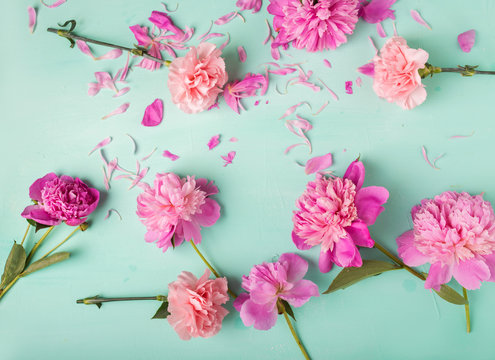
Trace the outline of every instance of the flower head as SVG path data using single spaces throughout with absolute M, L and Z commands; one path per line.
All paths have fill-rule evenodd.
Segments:
M 299 249 L 305 250 L 317 245 L 321 245 L 319 264 L 320 271 L 327 272 L 331 269 L 333 263 L 343 267 L 360 267 L 363 262 L 357 247 L 373 247 L 374 243 L 369 234 L 368 226 L 373 224 L 378 216 L 383 210 L 382 205 L 387 201 L 389 194 L 385 188 L 376 186 L 362 188 L 365 172 L 364 165 L 356 159 L 348 168 L 343 178 L 327 178 L 320 174 L 316 175 L 315 181 L 309 182 L 305 192 L 295 203 L 299 210 L 294 211 L 292 239 Z
M 210 271 L 206 270 L 202 277 L 198 280 L 192 273 L 184 271 L 179 275 L 177 280 L 169 284 L 168 301 L 168 311 L 170 314 L 167 318 L 168 322 L 174 329 L 182 340 L 188 340 L 192 337 L 201 337 L 206 338 L 214 336 L 220 331 L 223 319 L 229 312 L 221 305 L 227 302 L 229 298 L 227 294 L 228 287 L 226 278 L 209 279 Z
M 445 192 L 431 199 L 425 199 L 411 210 L 414 229 L 406 232 L 397 238 L 399 256 L 410 266 L 418 266 L 428 262 L 432 264 L 424 288 L 439 290 L 441 285 L 450 281 L 453 276 L 465 289 L 475 289 L 480 287 L 482 281 L 495 281 L 495 216 L 490 203 L 483 200 L 482 195 L 472 196 L 467 193 Z
M 194 176 L 189 176 L 182 178 L 173 173 L 156 174 L 153 188 L 144 183 L 144 192 L 137 197 L 137 214 L 147 229 L 145 240 L 149 242 L 157 241 L 157 246 L 165 251 L 174 244 L 176 246 L 180 245 L 184 240 L 193 240 L 197 244 L 201 242 L 201 235 L 200 230 L 201 226 L 208 227 L 214 224 L 220 216 L 220 205 L 209 196 L 219 193 L 217 187 L 213 183 L 201 178 L 196 180 Z M 174 243 L 171 242 L 174 236 Z
M 221 51 L 213 44 L 204 42 L 197 47 L 191 47 L 191 49 L 185 56 L 174 59 L 170 65 L 169 70 L 168 86 L 172 96 L 172 101 L 183 111 L 187 113 L 197 113 L 206 110 L 216 102 L 216 100 L 228 78 L 225 68 L 225 63 L 221 55 Z
M 52 226 L 57 225 L 64 221 L 67 225 L 76 226 L 82 224 L 98 205 L 99 198 L 99 194 L 98 190 L 89 187 L 78 178 L 74 179 L 72 177 L 63 175 L 59 177 L 54 173 L 50 173 L 32 183 L 29 190 L 29 194 L 32 200 L 36 202 L 36 205 L 27 206 L 21 214 L 24 218 L 31 219 L 41 224 Z
M 224 90 L 223 95 L 228 106 L 232 108 L 235 112 L 239 114 L 239 107 L 244 110 L 240 101 L 243 97 L 244 98 L 255 96 L 258 89 L 263 89 L 260 95 L 264 95 L 264 91 L 268 85 L 267 79 L 263 75 L 259 74 L 252 74 L 248 73 L 243 80 L 237 80 L 230 83 L 226 85 Z
M 375 56 L 373 60 L 374 66 L 374 77 L 373 88 L 376 94 L 390 102 L 394 102 L 405 109 L 411 109 L 423 103 L 426 98 L 427 94 L 422 83 L 418 70 L 424 68 L 429 55 L 427 52 L 421 49 L 412 49 L 407 46 L 406 40 L 398 36 L 394 36 L 387 41 L 380 51 L 380 54 Z
M 240 294 L 234 302 L 233 305 L 239 312 L 244 325 L 249 326 L 254 325 L 254 328 L 261 330 L 267 330 L 275 325 L 278 313 L 277 304 L 279 299 L 287 301 L 291 305 L 295 307 L 300 307 L 305 303 L 313 296 L 319 296 L 318 288 L 316 284 L 308 280 L 303 279 L 308 269 L 308 262 L 297 255 L 292 253 L 285 253 L 280 256 L 279 261 L 272 263 L 264 263 L 260 265 L 255 265 L 251 270 L 249 276 L 243 276 L 242 287 L 250 294 L 244 293 Z
M 294 47 L 299 49 L 306 48 L 307 51 L 312 52 L 330 49 L 334 50 L 339 46 L 347 41 L 346 35 L 352 34 L 355 26 L 358 20 L 359 0 L 320 0 L 316 2 L 312 0 L 289 0 L 270 0 L 270 4 L 268 7 L 268 12 L 274 15 L 273 25 L 274 29 L 278 34 L 271 47 L 283 46 L 285 49 L 291 41 Z

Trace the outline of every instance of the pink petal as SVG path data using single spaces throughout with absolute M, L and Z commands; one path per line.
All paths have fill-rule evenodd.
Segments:
M 369 186 L 371 187 L 362 188 L 358 191 L 356 195 L 355 202 L 357 207 L 358 217 L 367 225 L 373 225 L 378 215 L 385 209 L 381 206 L 388 200 L 389 194 L 388 190 L 383 187 L 377 186 Z
M 455 279 L 459 282 L 459 284 L 468 290 L 472 290 L 479 289 L 482 281 L 486 281 L 490 279 L 490 270 L 488 266 L 483 259 L 477 259 L 473 258 L 465 261 L 461 261 L 453 266 L 453 275 Z
M 58 178 L 56 174 L 52 172 L 47 174 L 41 178 L 38 179 L 30 186 L 29 191 L 29 195 L 30 199 L 40 202 L 42 201 L 42 196 L 41 192 L 47 182 L 51 181 Z
M 43 0 L 41 0 L 41 3 L 45 6 L 49 8 L 55 8 L 61 5 L 67 1 L 65 0 L 59 0 L 54 3 L 51 5 L 46 4 Z
M 241 46 L 239 46 L 237 50 L 238 50 L 238 54 L 240 62 L 243 63 L 246 61 L 247 57 L 247 55 L 244 48 Z
M 468 135 L 455 135 L 450 137 L 449 139 L 465 138 L 472 137 L 474 135 L 474 131 L 472 131 L 472 133 Z
M 225 162 L 223 166 L 226 167 L 228 165 L 232 164 L 232 162 L 235 157 L 236 153 L 235 151 L 231 151 L 225 156 L 221 156 L 221 157 Z
M 415 21 L 421 25 L 425 26 L 427 29 L 432 30 L 432 29 L 428 24 L 421 16 L 418 11 L 414 10 L 411 10 L 410 12 L 412 17 Z
M 59 225 L 62 221 L 54 217 L 44 210 L 41 206 L 37 205 L 31 205 L 27 206 L 21 214 L 22 217 L 26 218 L 31 219 L 41 224 L 50 226 Z
M 328 61 L 330 60 L 324 59 L 323 62 L 326 67 L 330 68 L 332 67 L 330 62 Z
M 447 265 L 443 265 L 439 262 L 435 262 L 435 263 L 431 265 L 424 287 L 427 289 L 433 289 L 439 291 L 441 285 L 447 283 L 451 280 L 452 276 L 452 266 Z
M 113 96 L 114 98 L 119 97 L 125 94 L 130 91 L 130 87 L 126 87 L 120 90 L 114 95 Z
M 348 94 L 353 94 L 352 83 L 352 81 L 346 81 L 345 84 L 345 92 Z
M 491 253 L 493 254 L 483 256 L 485 262 L 489 268 L 490 272 L 490 277 L 487 281 L 495 282 L 495 253 Z
M 268 70 L 268 72 L 276 75 L 280 75 L 284 76 L 293 72 L 298 71 L 294 68 L 286 67 L 288 68 L 284 68 L 273 70 Z
M 352 239 L 349 237 L 345 237 L 340 239 L 335 244 L 333 250 L 327 252 L 330 252 L 332 257 L 332 261 L 337 265 L 341 267 L 360 267 L 362 264 L 362 260 L 358 250 Z
M 80 51 L 89 56 L 95 59 L 95 58 L 86 42 L 85 42 L 81 40 L 76 40 L 76 44 Z
M 29 29 L 32 34 L 33 34 L 36 23 L 36 11 L 33 7 L 29 6 L 28 5 L 28 9 L 29 23 Z
M 353 241 L 355 245 L 363 247 L 371 248 L 374 246 L 374 242 L 370 235 L 367 225 L 361 221 L 354 221 L 350 226 L 345 228 L 346 231 L 349 235 Z
M 460 47 L 463 52 L 469 53 L 471 50 L 475 42 L 475 37 L 476 35 L 475 30 L 471 29 L 458 35 L 458 42 Z
M 306 174 L 312 174 L 316 172 L 327 168 L 331 166 L 333 162 L 332 159 L 332 155 L 333 154 L 329 153 L 328 154 L 321 156 L 314 157 L 310 159 L 306 162 L 305 171 Z
M 210 150 L 211 150 L 217 146 L 219 145 L 220 141 L 219 142 L 220 136 L 220 134 L 218 134 L 213 136 L 212 136 L 208 142 L 207 145 L 209 149 Z
M 376 27 L 378 35 L 383 38 L 387 37 L 387 35 L 381 23 L 380 22 L 376 24 Z
M 268 34 L 266 38 L 263 42 L 263 45 L 267 45 L 265 44 L 271 39 L 273 39 L 272 32 L 272 30 L 269 23 L 267 19 L 265 19 L 266 24 L 268 29 Z
M 161 99 L 155 99 L 153 103 L 148 106 L 145 111 L 141 124 L 144 126 L 151 127 L 159 125 L 163 119 L 163 103 Z
M 238 312 L 240 312 L 243 304 L 248 300 L 249 300 L 250 296 L 246 293 L 242 293 L 238 295 L 238 296 L 234 301 L 232 305 Z
M 150 153 L 142 158 L 141 161 L 144 161 L 151 157 L 155 152 L 157 150 L 156 146 Z
M 113 49 L 101 56 L 93 58 L 95 59 L 93 60 L 100 60 L 111 59 L 115 59 L 121 56 L 122 54 L 122 50 L 118 49 Z
M 364 65 L 358 68 L 357 70 L 364 75 L 371 77 L 374 77 L 374 63 L 372 62 L 369 63 Z
M 438 168 L 433 164 L 432 164 L 428 158 L 427 154 L 426 149 L 423 145 L 422 148 L 422 152 L 424 159 L 428 165 L 429 165 L 434 169 L 439 170 L 439 168 Z
M 409 230 L 399 236 L 396 240 L 398 247 L 398 252 L 399 256 L 407 265 L 412 266 L 419 266 L 424 264 L 428 262 L 428 258 L 423 254 L 417 250 L 414 244 L 414 234 L 413 230 Z
M 311 281 L 303 279 L 299 281 L 289 290 L 284 293 L 279 297 L 285 300 L 291 305 L 295 307 L 299 307 L 305 304 L 312 297 L 319 297 L 319 290 L 317 285 Z
M 210 198 L 206 198 L 204 203 L 201 207 L 201 213 L 195 214 L 194 218 L 200 226 L 207 227 L 214 225 L 220 217 L 220 205 L 214 200 Z
M 228 140 L 231 142 L 238 142 L 238 139 L 235 137 L 233 137 Z
M 322 84 L 328 91 L 332 96 L 334 99 L 338 101 L 339 99 L 335 92 L 333 92 L 319 77 L 318 79 Z
M 396 0 L 373 0 L 369 2 L 367 1 L 361 3 L 365 6 L 360 9 L 359 16 L 363 18 L 363 20 L 369 23 L 378 23 L 387 19 L 388 18 L 395 19 L 394 11 L 389 8 L 394 4 Z
M 365 175 L 365 170 L 364 165 L 361 161 L 355 160 L 350 164 L 345 173 L 343 177 L 344 179 L 348 179 L 352 181 L 356 186 L 356 191 L 360 190 L 364 181 Z
M 200 231 L 200 225 L 193 221 L 182 221 L 183 232 L 184 234 L 184 238 L 186 241 L 193 240 L 194 244 L 198 244 L 201 242 L 202 238 Z
M 320 252 L 319 261 L 319 268 L 320 272 L 324 273 L 328 273 L 331 270 L 333 262 L 332 261 L 332 257 L 330 251 L 322 251 Z
M 227 46 L 230 41 L 230 35 L 231 34 L 227 33 L 227 39 L 221 46 L 220 44 L 219 50 L 221 51 Z
M 219 25 L 223 25 L 228 23 L 234 19 L 236 16 L 237 18 L 237 12 L 231 12 L 217 19 L 214 23 L 214 24 Z
M 297 108 L 303 105 L 307 105 L 310 106 L 308 102 L 304 101 L 302 102 L 300 102 L 288 108 L 286 111 L 279 119 L 280 120 L 290 115 L 295 112 Z
M 293 283 L 297 282 L 303 279 L 308 270 L 308 262 L 304 259 L 298 255 L 293 253 L 283 253 L 279 259 L 279 263 L 288 265 L 287 270 L 287 274 L 286 272 L 288 282 Z
M 312 246 L 306 244 L 304 239 L 300 238 L 293 230 L 292 235 L 292 239 L 294 243 L 299 250 L 307 250 L 311 248 Z
M 103 117 L 102 116 L 102 120 L 104 120 L 112 116 L 124 113 L 126 112 L 130 105 L 129 103 L 124 103 L 116 109 L 111 112 Z
M 111 137 L 107 137 L 101 141 L 89 152 L 88 156 L 92 154 L 94 151 L 107 145 L 112 141 L 112 139 Z
M 172 153 L 167 150 L 165 150 L 162 155 L 165 157 L 166 157 L 172 160 L 173 161 L 177 161 L 175 160 L 179 159 L 179 156 L 176 155 Z
M 201 42 L 202 43 L 212 38 L 221 37 L 225 36 L 225 34 L 219 33 L 213 33 L 209 34 L 202 39 Z
M 108 219 L 111 213 L 114 212 L 119 216 L 120 220 L 122 220 L 122 217 L 118 211 L 114 209 L 109 209 L 104 219 L 104 220 Z
M 362 85 L 362 79 L 359 77 L 357 77 L 355 83 L 356 81 L 356 85 L 359 87 L 363 86 Z
M 270 304 L 256 304 L 250 299 L 244 302 L 241 307 L 240 316 L 245 326 L 249 326 L 254 325 L 254 328 L 260 330 L 268 330 L 274 326 L 277 320 L 278 313 L 277 312 L 276 307 Z
M 320 108 L 317 112 L 313 114 L 315 116 L 322 112 L 328 105 L 329 103 L 329 101 L 326 101 Z
M 129 67 L 130 54 L 128 51 L 128 54 L 125 66 L 124 66 L 121 77 L 120 76 L 120 81 L 125 81 L 126 78 L 128 73 Z

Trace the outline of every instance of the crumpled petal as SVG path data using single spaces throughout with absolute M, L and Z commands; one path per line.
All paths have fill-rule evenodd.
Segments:
M 141 124 L 144 126 L 151 127 L 159 125 L 163 119 L 163 103 L 161 99 L 155 99 L 152 104 L 151 104 L 146 108 Z
M 469 53 L 474 45 L 476 33 L 475 30 L 471 29 L 458 35 L 458 42 L 460 47 L 463 52 Z

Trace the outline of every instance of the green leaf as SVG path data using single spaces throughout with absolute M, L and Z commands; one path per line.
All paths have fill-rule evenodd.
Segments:
M 35 262 L 28 266 L 28 267 L 25 271 L 24 270 L 20 276 L 25 276 L 34 272 L 40 270 L 49 266 L 65 260 L 69 258 L 71 253 L 67 252 L 58 252 L 47 257 L 39 260 Z
M 279 303 L 277 304 L 278 306 L 279 314 L 282 314 L 284 309 L 286 310 L 284 311 L 296 321 L 295 316 L 292 309 L 290 305 L 287 301 L 280 299 L 279 298 Z M 283 309 L 280 307 L 283 306 Z
M 158 309 L 154 316 L 153 315 L 152 319 L 163 319 L 167 318 L 170 314 L 168 311 L 168 301 L 164 301 Z
M 51 225 L 47 225 L 41 224 L 31 219 L 26 219 L 29 224 L 34 227 L 35 227 L 35 233 L 42 229 L 51 227 Z
M 4 268 L 4 272 L 1 278 L 0 289 L 4 288 L 14 280 L 23 270 L 25 266 L 26 259 L 26 255 L 25 250 L 22 246 L 14 242 L 14 244 L 8 257 Z
M 401 269 L 401 268 L 391 263 L 382 261 L 372 260 L 363 260 L 363 265 L 360 267 L 352 267 L 344 268 L 337 276 L 333 281 L 329 287 L 323 294 L 328 294 L 335 291 L 340 289 L 344 289 L 360 281 L 373 276 L 378 275 L 384 272 L 388 271 Z
M 444 285 L 441 285 L 440 291 L 433 290 L 440 296 L 440 297 L 450 303 L 458 305 L 465 305 L 468 303 L 465 298 L 453 289 L 447 285 L 443 284 Z

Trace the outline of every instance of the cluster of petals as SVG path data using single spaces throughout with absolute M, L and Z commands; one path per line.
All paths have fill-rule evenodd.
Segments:
M 389 8 L 397 1 L 395 0 L 361 0 L 361 4 L 359 11 L 359 17 L 365 21 L 369 23 L 378 23 L 383 21 L 389 18 L 393 20 L 395 19 L 394 10 Z
M 220 215 L 220 206 L 211 196 L 219 192 L 217 187 L 204 178 L 196 179 L 193 175 L 182 178 L 173 173 L 159 174 L 155 178 L 153 188 L 147 184 L 142 184 L 143 192 L 137 197 L 137 214 L 141 221 L 148 228 L 144 239 L 148 242 L 156 242 L 157 246 L 165 251 L 171 246 L 178 246 L 184 241 L 192 240 L 197 244 L 201 242 L 201 227 L 209 227 L 216 223 Z
M 188 340 L 192 337 L 201 337 L 206 338 L 214 336 L 221 330 L 222 322 L 228 312 L 222 305 L 226 303 L 229 299 L 227 293 L 228 287 L 226 278 L 209 279 L 210 271 L 206 270 L 202 277 L 198 280 L 192 273 L 184 271 L 179 275 L 177 280 L 169 284 L 168 289 L 168 311 L 170 314 L 167 318 L 168 322 L 174 329 L 182 340 Z
M 240 312 L 240 316 L 245 326 L 249 326 L 254 325 L 254 329 L 267 330 L 273 327 L 277 320 L 279 299 L 284 300 L 291 305 L 295 307 L 299 307 L 306 303 L 313 296 L 319 296 L 318 288 L 316 284 L 308 280 L 303 279 L 308 269 L 308 262 L 297 255 L 292 253 L 285 253 L 280 256 L 279 261 L 272 263 L 263 263 L 259 265 L 255 265 L 251 270 L 249 276 L 243 276 L 242 287 L 249 293 L 241 293 L 236 299 L 233 304 L 234 308 Z
M 427 263 L 432 264 L 424 288 L 439 290 L 442 284 L 448 283 L 453 276 L 465 289 L 478 289 L 483 281 L 495 281 L 495 217 L 491 204 L 483 199 L 481 195 L 472 196 L 467 193 L 445 192 L 431 199 L 423 199 L 421 204 L 412 208 L 413 229 L 406 232 L 397 238 L 399 256 L 410 266 L 417 266 Z
M 319 264 L 320 272 L 329 272 L 333 263 L 342 267 L 361 267 L 362 259 L 357 246 L 369 248 L 375 246 L 367 227 L 373 224 L 377 217 L 384 209 L 382 205 L 388 200 L 389 193 L 384 187 L 374 186 L 362 187 L 365 175 L 365 169 L 363 163 L 356 160 L 350 164 L 343 178 L 328 178 L 320 174 L 316 174 L 316 180 L 308 183 L 305 191 L 296 202 L 298 210 L 294 211 L 292 238 L 298 249 L 305 250 L 317 245 L 321 245 Z
M 237 80 L 227 84 L 224 89 L 223 95 L 226 102 L 229 107 L 239 114 L 239 108 L 244 109 L 240 100 L 248 97 L 256 96 L 258 89 L 262 89 L 260 95 L 263 96 L 268 86 L 268 81 L 266 77 L 260 74 L 252 74 L 248 73 L 243 80 Z

